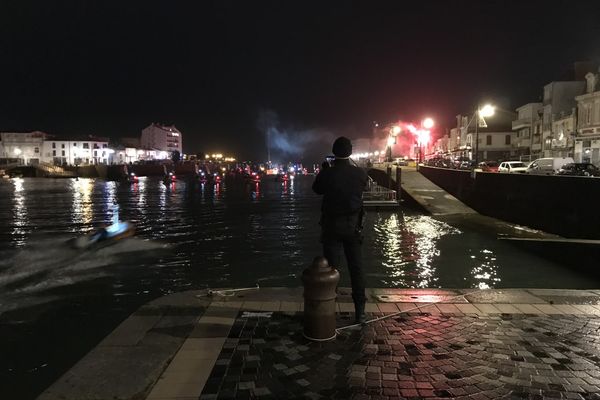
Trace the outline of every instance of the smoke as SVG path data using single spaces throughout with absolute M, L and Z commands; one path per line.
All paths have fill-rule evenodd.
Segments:
M 266 147 L 265 156 L 269 157 L 271 161 L 278 162 L 284 162 L 292 160 L 298 160 L 310 158 L 319 159 L 325 154 L 330 153 L 331 146 L 336 136 L 335 134 L 327 130 L 317 128 L 309 129 L 297 129 L 285 126 L 281 123 L 278 114 L 271 110 L 264 110 L 260 112 L 257 123 L 258 129 L 264 134 Z

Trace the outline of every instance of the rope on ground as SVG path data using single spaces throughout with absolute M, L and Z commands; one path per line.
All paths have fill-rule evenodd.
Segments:
M 358 323 L 352 324 L 345 326 L 340 327 L 336 329 L 336 333 L 339 334 L 344 330 L 352 328 L 365 326 L 372 323 L 391 318 L 395 317 L 399 315 L 423 308 L 442 303 L 442 300 L 439 301 L 428 303 L 421 305 L 416 306 L 416 307 L 386 315 L 369 320 L 368 320 L 363 323 Z M 445 301 L 456 298 L 460 298 L 469 295 L 491 290 L 487 288 L 485 289 L 479 289 L 471 292 L 450 297 L 444 300 Z
M 259 290 L 260 288 L 259 282 L 267 280 L 271 280 L 298 276 L 294 273 L 291 274 L 274 276 L 269 276 L 258 279 L 254 287 L 239 288 L 225 289 L 213 290 L 209 288 L 206 289 L 206 293 L 202 295 L 198 295 L 195 297 L 211 297 L 215 295 L 223 297 L 230 297 L 235 295 L 236 293 L 246 291 L 255 290 Z

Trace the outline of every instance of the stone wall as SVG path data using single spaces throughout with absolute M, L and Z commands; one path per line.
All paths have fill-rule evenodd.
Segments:
M 600 214 L 594 206 L 600 197 L 600 178 L 560 176 L 544 176 L 520 174 L 486 173 L 480 172 L 473 175 L 470 171 L 466 171 L 429 167 L 421 167 L 420 172 L 437 185 L 482 214 L 567 237 L 578 238 L 600 239 Z

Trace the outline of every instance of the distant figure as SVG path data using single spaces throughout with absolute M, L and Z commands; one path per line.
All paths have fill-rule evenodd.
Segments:
M 363 239 L 362 231 L 364 214 L 362 196 L 368 181 L 368 176 L 364 170 L 350 164 L 349 158 L 352 153 L 352 143 L 347 137 L 340 137 L 335 140 L 332 150 L 335 157 L 331 164 L 327 161 L 323 163 L 323 167 L 316 177 L 312 187 L 315 193 L 323 195 L 321 223 L 322 232 L 321 239 L 324 255 L 330 265 L 339 268 L 341 259 L 341 252 L 343 247 L 350 274 L 352 289 L 352 296 L 355 307 L 355 318 L 357 323 L 364 323 L 366 318 L 364 313 L 366 300 L 365 291 L 365 280 L 362 265 L 362 251 L 361 247 Z

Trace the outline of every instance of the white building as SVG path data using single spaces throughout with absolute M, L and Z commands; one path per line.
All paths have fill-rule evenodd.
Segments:
M 183 154 L 182 149 L 182 133 L 174 126 L 165 126 L 154 123 L 142 130 L 141 141 L 141 148 L 153 149 L 161 151 L 165 151 L 170 153 L 177 151 L 181 154 Z
M 121 147 L 114 150 L 109 160 L 110 164 L 126 164 L 140 161 L 163 160 L 169 159 L 170 155 L 167 151 L 142 149 L 130 147 Z
M 600 74 L 588 73 L 585 77 L 585 94 L 576 97 L 578 107 L 577 130 L 575 141 L 574 159 L 578 162 L 590 162 L 596 164 L 600 163 Z
M 44 140 L 47 136 L 46 133 L 39 131 L 31 132 L 12 132 L 0 133 L 1 146 L 0 147 L 0 157 L 4 162 L 15 161 L 25 165 L 34 165 L 43 160 L 42 152 Z
M 61 138 L 48 135 L 43 144 L 43 161 L 57 165 L 85 165 L 108 164 L 110 155 L 113 150 L 109 149 L 108 139 L 106 138 L 92 136 L 70 137 Z
M 486 161 L 494 161 L 509 160 L 515 157 L 516 152 L 513 145 L 516 135 L 512 130 L 512 122 L 515 118 L 517 114 L 507 111 L 497 109 L 493 116 L 485 118 L 485 125 L 481 122 L 476 130 L 475 124 L 478 122 L 473 120 L 474 116 L 457 116 L 458 127 L 460 132 L 460 148 L 471 160 Z M 478 153 L 477 158 L 475 154 L 476 150 Z
M 513 142 L 513 147 L 516 151 L 515 156 L 519 156 L 522 160 L 523 158 L 532 159 L 539 158 L 542 150 L 542 120 L 541 116 L 543 112 L 543 103 L 528 103 L 516 109 L 517 113 L 517 119 L 512 122 L 512 129 L 515 133 L 515 139 Z

